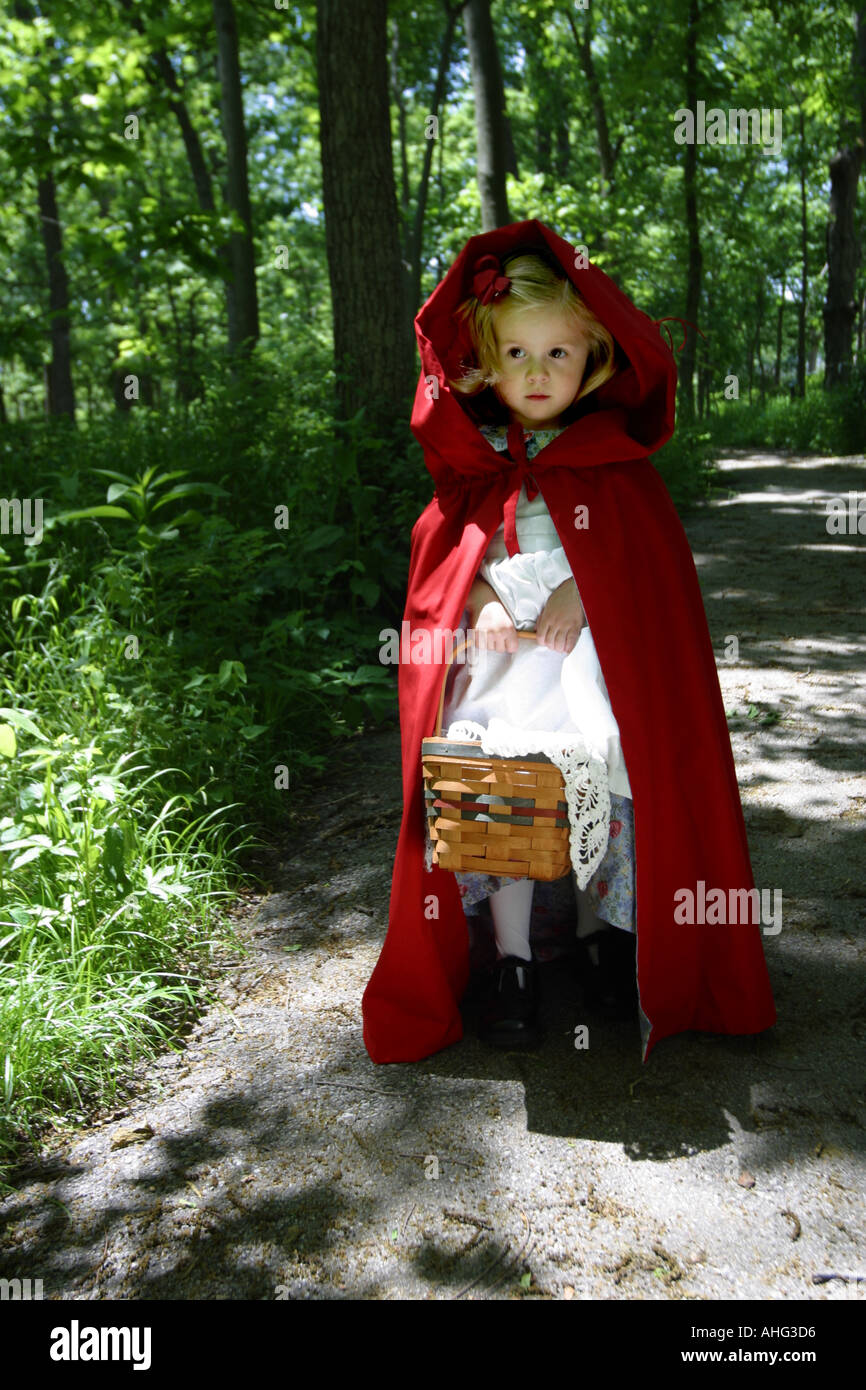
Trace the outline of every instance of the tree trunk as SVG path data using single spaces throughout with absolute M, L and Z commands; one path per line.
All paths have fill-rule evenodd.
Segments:
M 685 320 L 691 324 L 697 324 L 700 300 L 702 275 L 702 254 L 700 245 L 697 200 L 697 146 L 693 140 L 685 145 L 684 168 L 684 184 L 688 250 Z M 686 39 L 686 108 L 695 111 L 698 97 L 698 74 L 697 47 L 700 12 L 697 0 L 689 0 L 689 18 Z M 679 384 L 680 406 L 687 422 L 694 419 L 694 376 L 697 333 L 692 329 L 686 329 L 685 344 L 681 355 Z
M 507 199 L 506 174 L 511 163 L 514 172 L 511 140 L 506 115 L 504 88 L 498 48 L 490 11 L 490 0 L 469 0 L 464 9 L 464 24 L 471 65 L 475 110 L 477 157 L 477 178 L 481 203 L 482 231 L 488 231 L 511 222 Z
M 187 158 L 199 208 L 204 214 L 215 214 L 216 206 L 213 184 L 199 136 L 194 126 L 169 56 L 164 48 L 154 48 L 150 54 L 152 69 L 147 75 L 153 84 L 162 83 L 168 93 L 168 105 L 177 121 Z M 226 321 L 229 343 L 238 341 L 236 307 L 229 245 L 224 242 L 217 246 L 216 253 L 220 262 L 226 303 Z M 137 0 L 120 0 L 128 21 L 138 33 L 147 38 L 146 25 L 136 11 Z
M 51 152 L 47 141 L 40 140 L 43 152 L 43 171 L 38 180 L 38 202 L 49 284 L 51 360 L 46 366 L 46 413 L 52 416 L 66 416 L 75 420 L 75 400 L 71 366 L 70 311 L 68 279 L 63 259 L 62 233 L 57 204 L 54 177 L 49 163 Z
M 553 173 L 552 156 L 553 147 L 551 131 L 546 112 L 536 107 L 534 122 L 535 138 L 536 171 L 548 178 Z
M 571 13 L 567 10 L 566 15 L 576 44 L 579 60 L 588 88 L 596 134 L 596 146 L 599 160 L 600 190 L 602 198 L 606 198 L 613 191 L 615 163 L 618 151 L 614 151 L 611 141 L 606 108 L 591 50 L 592 33 L 591 19 L 588 14 L 579 32 Z
M 258 308 L 252 221 L 248 182 L 246 133 L 244 116 L 236 19 L 232 0 L 213 0 L 213 13 L 216 32 L 221 114 L 227 154 L 226 200 L 229 208 L 240 220 L 243 230 L 230 234 L 229 253 L 233 279 L 236 322 L 230 325 L 229 352 L 250 355 L 259 338 Z
M 856 274 L 860 254 L 855 224 L 859 174 L 862 163 L 862 151 L 846 147 L 838 152 L 829 164 L 831 184 L 829 212 L 826 236 L 826 252 L 828 268 L 827 292 L 823 308 L 825 372 L 823 387 L 830 389 L 846 381 L 850 375 L 853 331 L 856 314 Z
M 799 109 L 799 149 L 801 248 L 801 294 L 798 308 L 797 367 L 796 395 L 801 398 L 805 398 L 806 363 L 806 321 L 808 286 L 808 219 L 806 177 L 805 122 L 802 104 Z
M 762 406 L 764 405 L 766 396 L 766 377 L 763 358 L 762 336 L 766 305 L 765 282 L 761 275 L 758 280 L 755 305 L 755 350 L 758 368 L 760 397 Z
M 368 418 L 383 428 L 408 413 L 414 361 L 408 343 L 388 100 L 386 0 L 366 0 L 362 6 L 347 5 L 344 0 L 317 0 L 316 46 L 326 244 L 333 312 L 338 407 L 341 418 L 348 419 L 366 404 Z
M 398 144 L 400 155 L 400 205 L 403 216 L 404 226 L 408 219 L 410 200 L 410 187 L 407 144 L 407 116 L 400 78 L 399 67 L 399 58 L 400 38 L 398 21 L 395 16 L 392 20 L 392 38 L 390 68 L 391 90 L 397 111 L 398 127 Z
M 37 200 L 49 285 L 49 299 L 51 360 L 44 364 L 45 412 L 50 416 L 65 416 L 75 421 L 75 399 L 71 365 L 70 307 L 68 279 L 63 258 L 62 228 L 59 216 L 53 168 L 54 157 L 50 141 L 52 119 L 50 96 L 46 90 L 42 111 L 34 118 L 32 145 L 33 163 L 37 178 Z M 37 17 L 28 0 L 15 0 L 14 13 L 19 22 L 35 24 Z
M 862 251 L 856 225 L 858 189 L 866 142 L 866 10 L 859 8 L 854 13 L 855 31 L 851 66 L 857 113 L 855 118 L 844 123 L 844 143 L 830 163 L 831 190 L 826 242 L 827 250 L 828 282 L 824 307 L 825 389 L 831 389 L 849 379 L 852 365 L 852 341 L 857 310 L 857 273 Z
M 556 125 L 555 165 L 556 177 L 565 181 L 569 175 L 571 160 L 571 152 L 568 123 L 561 118 Z
M 408 239 L 405 258 L 409 266 L 409 285 L 407 309 L 409 320 L 410 344 L 414 351 L 414 317 L 419 305 L 421 291 L 423 230 L 427 204 L 434 149 L 435 144 L 439 143 L 441 148 L 442 133 L 440 129 L 435 140 L 431 138 L 425 141 L 425 151 L 417 198 L 415 218 Z M 454 28 L 460 7 L 447 8 L 446 28 L 442 43 L 430 114 L 438 116 L 443 102 L 453 39 Z

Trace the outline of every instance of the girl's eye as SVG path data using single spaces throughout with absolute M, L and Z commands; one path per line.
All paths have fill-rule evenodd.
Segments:
M 524 350 L 518 347 L 513 347 L 508 350 L 508 356 L 517 359 L 518 354 L 523 354 Z M 550 350 L 551 354 L 562 354 L 563 356 L 567 355 L 566 350 L 559 347 L 556 347 Z

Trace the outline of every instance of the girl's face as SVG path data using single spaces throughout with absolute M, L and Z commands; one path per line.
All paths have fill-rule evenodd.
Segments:
M 517 420 L 527 429 L 555 428 L 561 415 L 573 401 L 580 387 L 590 350 L 589 343 L 579 323 L 566 311 L 543 308 L 532 310 L 516 309 L 503 304 L 494 315 L 494 328 L 499 354 L 499 378 L 495 385 L 496 393 Z

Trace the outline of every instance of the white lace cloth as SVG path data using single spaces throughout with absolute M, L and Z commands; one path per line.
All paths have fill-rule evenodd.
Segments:
M 487 728 L 472 720 L 455 721 L 449 726 L 447 738 L 480 741 L 484 754 L 506 757 L 522 757 L 541 753 L 549 757 L 563 775 L 570 827 L 570 850 L 572 865 L 580 889 L 584 889 L 601 861 L 608 846 L 610 830 L 610 795 L 605 763 L 589 753 L 582 742 L 564 742 L 562 735 L 545 731 L 518 728 L 499 718 L 492 718 Z M 479 798 L 480 803 L 503 804 L 503 798 L 491 795 Z M 478 819 L 489 819 L 481 814 Z

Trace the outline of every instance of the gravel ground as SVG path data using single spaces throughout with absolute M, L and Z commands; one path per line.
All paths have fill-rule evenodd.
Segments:
M 219 1000 L 175 1051 L 141 1068 L 123 1104 L 75 1135 L 51 1139 L 0 1205 L 0 1276 L 42 1278 L 46 1299 L 865 1299 L 864 1176 L 866 985 L 862 931 L 864 900 L 864 537 L 826 533 L 824 501 L 866 487 L 864 460 L 742 453 L 722 464 L 726 495 L 686 516 L 719 666 L 758 884 L 783 890 L 784 925 L 764 942 L 781 1022 L 758 1039 L 687 1034 L 662 1042 L 643 1066 L 637 1024 L 585 1019 L 563 963 L 544 965 L 546 1046 L 526 1056 L 489 1051 L 472 1037 L 419 1064 L 375 1067 L 363 1049 L 359 1000 L 383 937 L 400 805 L 398 734 L 391 727 L 341 756 L 323 803 L 312 803 L 273 867 L 273 891 L 240 900 L 236 920 L 247 951 L 226 959 Z M 376 767 L 360 805 L 352 792 L 358 770 Z M 572 1046 L 578 1022 L 590 1022 L 590 1048 Z M 724 660 L 728 637 L 739 639 L 738 661 Z M 818 1273 L 849 1276 L 814 1284 Z

